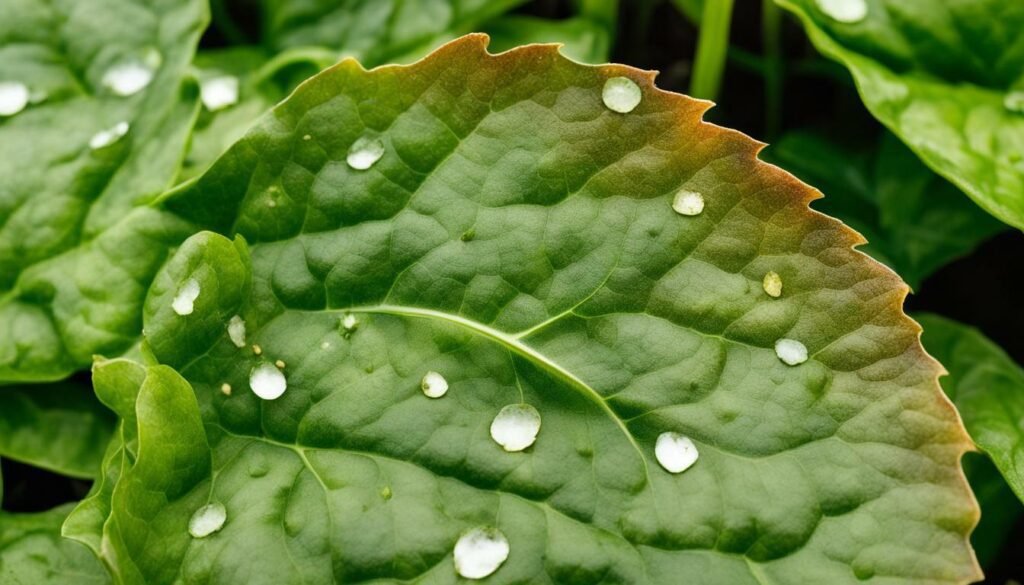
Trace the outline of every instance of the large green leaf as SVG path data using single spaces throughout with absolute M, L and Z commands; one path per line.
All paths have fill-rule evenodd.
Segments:
M 93 354 L 123 351 L 138 337 L 141 295 L 163 255 L 148 249 L 153 240 L 179 240 L 188 233 L 145 212 L 128 228 L 123 223 L 135 207 L 150 202 L 170 184 L 177 173 L 196 108 L 196 86 L 185 77 L 199 35 L 206 22 L 206 6 L 202 0 L 107 0 L 84 3 L 76 0 L 11 0 L 0 3 L 0 82 L 17 83 L 38 99 L 13 115 L 0 118 L 0 356 L 0 381 L 59 379 L 89 363 Z
M 19 386 L 0 389 L 0 456 L 14 459 L 63 474 L 90 479 L 100 473 L 102 456 L 109 442 L 114 425 L 114 416 L 96 400 L 91 388 L 83 384 L 63 382 L 38 386 Z
M 958 464 L 968 440 L 901 305 L 908 289 L 888 270 L 851 248 L 861 239 L 841 224 L 806 208 L 817 192 L 757 158 L 758 144 L 738 133 L 700 122 L 708 104 L 655 89 L 652 74 L 621 66 L 585 67 L 538 45 L 491 57 L 481 36 L 470 36 L 411 66 L 366 70 L 347 60 L 303 84 L 199 179 L 166 196 L 162 206 L 212 230 L 190 238 L 158 275 L 145 302 L 146 339 L 153 356 L 165 365 L 144 370 L 120 360 L 97 369 L 97 393 L 126 418 L 121 451 L 111 450 L 104 482 L 65 531 L 97 547 L 125 582 L 273 583 L 391 581 L 456 582 L 452 551 L 463 530 L 494 526 L 507 537 L 512 551 L 490 583 L 742 583 L 966 582 L 979 576 L 966 538 L 978 515 Z M 508 453 L 492 440 L 488 429 L 502 407 L 526 402 L 543 420 L 533 447 Z M 655 456 L 655 441 L 667 431 L 692 437 L 700 459 L 684 473 L 668 473 Z M 606 80 L 624 76 L 638 84 L 642 100 L 629 114 L 612 111 L 601 102 Z M 226 507 L 222 530 L 201 539 L 189 536 L 192 515 L 209 503 Z M 351 146 L 379 137 L 384 156 L 363 171 L 346 164 Z M 263 401 L 249 390 L 251 373 L 288 381 L 283 397 Z M 809 360 L 789 367 L 776 356 L 775 343 L 788 337 L 807 345 Z M 705 208 L 691 217 L 672 211 L 679 190 L 702 192 Z M 426 398 L 420 384 L 430 370 L 446 378 L 447 395 Z M 782 276 L 782 297 L 771 298 L 761 286 L 769 270 Z M 109 366 L 136 372 L 98 375 Z
M 977 245 L 1006 227 L 967 199 L 951 184 L 934 174 L 917 160 L 915 156 L 890 134 L 884 136 L 875 149 L 860 149 L 841 146 L 821 135 L 803 131 L 787 133 L 765 151 L 766 158 L 822 190 L 827 196 L 815 204 L 816 209 L 842 220 L 862 234 L 869 241 L 861 250 L 890 266 L 913 287 L 917 287 L 924 278 L 950 261 L 968 253 Z
M 798 16 L 817 48 L 850 69 L 863 100 L 870 112 L 906 143 L 933 170 L 953 182 L 990 213 L 1010 225 L 1024 228 L 1024 90 L 1024 3 L 1001 0 L 847 0 L 775 0 Z M 830 16 L 821 6 L 845 15 L 841 21 Z
M 46 512 L 30 514 L 12 514 L 0 511 L 0 583 L 7 585 L 99 585 L 110 583 L 110 578 L 98 559 L 85 547 L 70 540 L 61 538 L 59 533 L 61 524 L 70 510 L 70 506 L 62 506 Z

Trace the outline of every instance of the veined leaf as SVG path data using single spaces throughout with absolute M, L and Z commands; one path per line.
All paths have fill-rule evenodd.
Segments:
M 872 114 L 905 142 L 932 169 L 955 184 L 992 215 L 1017 228 L 1024 228 L 1024 98 L 1024 4 L 999 0 L 977 0 L 969 2 L 946 2 L 939 0 L 851 0 L 847 3 L 818 0 L 775 0 L 800 18 L 812 41 L 820 51 L 844 64 L 851 72 L 865 104 Z
M 542 45 L 489 56 L 482 36 L 469 36 L 410 66 L 366 70 L 347 60 L 306 82 L 199 178 L 165 197 L 163 207 L 213 231 L 190 237 L 155 279 L 145 305 L 146 342 L 161 366 L 117 376 L 97 376 L 97 393 L 135 426 L 106 466 L 114 487 L 97 491 L 76 537 L 111 544 L 100 551 L 124 582 L 282 583 L 383 581 L 456 582 L 454 548 L 468 531 L 509 551 L 489 582 L 745 583 L 966 582 L 979 576 L 966 538 L 978 515 L 958 463 L 969 441 L 936 381 L 939 369 L 918 344 L 918 327 L 901 312 L 907 289 L 893 273 L 853 249 L 859 235 L 806 207 L 818 192 L 755 157 L 761 146 L 742 135 L 700 121 L 709 104 L 655 89 L 652 74 L 621 66 L 578 66 Z
M 71 506 L 62 506 L 46 512 L 30 514 L 12 514 L 0 511 L 0 581 L 6 585 L 104 585 L 110 583 L 109 576 L 98 559 L 83 546 L 70 540 L 60 538 L 60 525 L 70 510 Z
M 22 110 L 0 119 L 0 339 L 0 381 L 57 380 L 89 363 L 93 354 L 124 351 L 139 336 L 141 294 L 166 252 L 166 244 L 159 255 L 145 248 L 155 239 L 180 242 L 191 230 L 180 231 L 178 222 L 155 221 L 151 212 L 127 228 L 122 220 L 135 208 L 148 203 L 169 186 L 176 175 L 195 112 L 196 88 L 185 76 L 198 37 L 206 21 L 205 3 L 200 0 L 111 0 L 100 2 L 9 0 L 0 5 L 0 82 L 18 84 L 30 98 Z
M 827 196 L 815 205 L 817 209 L 842 220 L 865 236 L 868 242 L 861 250 L 890 266 L 914 288 L 936 269 L 954 259 L 968 253 L 981 242 L 1002 230 L 1006 227 L 962 196 L 958 189 L 929 170 L 891 134 L 885 134 L 875 149 L 864 151 L 842 146 L 820 135 L 799 131 L 787 134 L 765 151 L 766 159 L 779 165 L 822 190 Z
M 114 425 L 114 416 L 96 400 L 90 386 L 68 382 L 62 382 L 38 386 L 18 386 L 0 389 L 0 456 L 16 460 L 74 477 L 90 478 L 100 474 L 102 457 L 110 438 Z

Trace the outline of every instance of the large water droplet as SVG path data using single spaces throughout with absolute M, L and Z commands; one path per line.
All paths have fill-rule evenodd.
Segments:
M 215 502 L 206 505 L 196 510 L 189 522 L 189 532 L 193 538 L 204 538 L 220 530 L 225 523 L 227 515 L 225 507 L 221 503 Z
M 154 68 L 149 65 L 138 60 L 128 60 L 115 65 L 106 71 L 101 82 L 114 93 L 121 96 L 129 96 L 137 93 L 149 85 L 154 75 Z
M 207 79 L 201 82 L 200 89 L 200 95 L 203 105 L 210 111 L 216 111 L 227 107 L 233 105 L 238 102 L 239 96 L 239 81 L 237 77 L 231 76 L 220 76 Z
M 18 113 L 24 109 L 30 100 L 30 93 L 27 87 L 23 84 L 19 82 L 5 81 L 7 82 L 0 82 L 0 116 L 11 116 Z
M 783 338 L 778 340 L 775 344 L 775 351 L 779 359 L 788 365 L 793 366 L 804 363 L 808 358 L 808 350 L 804 344 L 795 340 Z
M 250 375 L 250 386 L 253 392 L 259 397 L 265 400 L 274 400 L 280 397 L 284 393 L 287 388 L 287 381 L 283 373 L 274 364 L 268 363 L 261 363 L 252 369 Z
M 868 8 L 866 0 L 816 0 L 819 9 L 828 16 L 836 21 L 849 24 L 858 22 L 862 20 L 867 16 Z
M 692 466 L 697 460 L 699 455 L 697 449 L 692 440 L 685 436 L 674 432 L 664 432 L 659 435 L 656 441 L 655 450 L 656 459 L 663 468 L 673 474 L 680 473 Z
M 781 296 L 783 287 L 783 283 L 780 275 L 773 271 L 769 271 L 765 275 L 762 282 L 763 289 L 770 297 L 777 298 Z
M 172 302 L 172 307 L 175 313 L 179 315 L 184 316 L 191 314 L 194 309 L 194 302 L 198 297 L 200 293 L 200 284 L 193 278 L 189 278 L 178 291 Z
M 618 113 L 629 113 L 638 106 L 642 98 L 642 93 L 638 85 L 631 80 L 625 77 L 614 77 L 607 80 L 604 85 L 602 92 L 602 99 L 606 107 Z
M 381 139 L 377 137 L 372 137 L 364 136 L 357 139 L 351 146 L 348 152 L 347 159 L 347 164 L 352 168 L 358 170 L 364 170 L 368 169 L 376 163 L 383 155 L 385 150 L 384 145 Z
M 703 196 L 698 192 L 686 190 L 681 190 L 674 197 L 672 206 L 674 211 L 681 215 L 690 216 L 697 216 L 704 210 L 705 204 Z
M 509 452 L 518 452 L 530 447 L 535 441 L 541 426 L 541 417 L 537 409 L 528 404 L 511 404 L 502 408 L 492 422 L 490 428 L 490 433 L 493 440 Z
M 448 381 L 440 374 L 433 371 L 428 371 L 423 377 L 421 383 L 421 390 L 428 398 L 439 398 L 445 395 L 449 388 Z
M 238 315 L 233 315 L 229 321 L 227 328 L 229 338 L 236 347 L 241 348 L 246 346 L 246 322 Z
M 94 150 L 106 147 L 116 142 L 128 132 L 129 128 L 128 122 L 123 121 L 116 124 L 112 127 L 98 132 L 92 136 L 89 142 L 90 148 Z
M 494 573 L 507 559 L 510 551 L 509 541 L 497 528 L 489 527 L 477 527 L 464 532 L 457 541 L 453 553 L 456 572 L 465 579 L 482 579 Z

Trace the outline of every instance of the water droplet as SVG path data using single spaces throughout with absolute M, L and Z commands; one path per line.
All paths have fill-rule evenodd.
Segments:
M 265 476 L 269 471 L 269 465 L 265 456 L 258 452 L 255 452 L 250 459 L 247 466 L 247 472 L 250 477 L 256 478 Z
M 0 116 L 12 116 L 23 110 L 29 102 L 30 98 L 29 90 L 23 83 L 8 81 L 6 82 L 0 82 Z
M 769 271 L 764 276 L 762 284 L 764 291 L 770 296 L 774 298 L 780 297 L 782 293 L 783 283 L 780 275 L 773 271 Z
M 358 327 L 359 323 L 355 315 L 351 314 L 346 314 L 341 320 L 340 324 L 342 328 L 343 334 L 347 336 L 352 334 Z
M 204 538 L 220 530 L 226 522 L 227 514 L 225 507 L 217 501 L 206 505 L 200 508 L 194 513 L 189 522 L 189 532 L 193 538 Z
M 200 84 L 200 96 L 203 104 L 209 111 L 216 111 L 227 107 L 233 105 L 238 102 L 239 94 L 239 81 L 237 77 L 231 76 L 220 76 L 207 79 Z
M 312 139 L 311 135 L 307 134 L 306 134 L 301 138 L 305 141 L 308 141 Z
M 456 572 L 465 579 L 482 579 L 494 573 L 507 559 L 510 551 L 509 541 L 497 528 L 489 527 L 477 527 L 467 531 L 462 534 L 455 545 L 453 554 Z
M 221 386 L 221 392 L 226 396 L 231 396 L 232 392 L 232 388 L 230 384 L 228 383 L 223 383 Z
M 106 147 L 116 142 L 128 132 L 129 128 L 128 122 L 123 121 L 116 124 L 112 127 L 108 129 L 99 131 L 91 137 L 89 144 L 90 148 L 94 150 Z
M 256 355 L 261 355 L 262 353 L 262 349 L 259 345 L 255 344 L 252 347 L 253 353 Z
M 392 490 L 389 486 L 385 486 L 381 489 L 380 494 L 381 498 L 386 501 L 391 499 L 393 494 L 392 495 Z
M 705 204 L 703 196 L 697 192 L 686 190 L 681 190 L 674 197 L 672 206 L 674 211 L 681 215 L 690 216 L 695 216 L 700 214 L 704 210 Z
M 351 146 L 348 152 L 347 159 L 347 164 L 352 168 L 358 170 L 364 170 L 368 169 L 376 163 L 383 155 L 385 150 L 384 145 L 380 138 L 363 136 L 357 139 Z
M 638 85 L 631 80 L 625 77 L 614 77 L 607 80 L 604 85 L 602 92 L 602 99 L 606 107 L 618 113 L 629 113 L 638 106 L 642 98 L 642 93 Z
M 775 344 L 775 351 L 779 359 L 788 365 L 793 366 L 804 363 L 808 358 L 808 350 L 804 344 L 795 340 L 783 338 L 778 340 Z
M 321 343 L 320 348 L 323 350 L 327 350 L 331 348 L 331 346 L 330 342 L 326 341 L 325 341 Z
M 428 371 L 423 377 L 421 383 L 422 392 L 429 398 L 439 398 L 445 395 L 449 388 L 448 381 L 440 374 L 433 371 Z
M 194 309 L 194 302 L 200 294 L 200 284 L 193 278 L 189 278 L 179 289 L 177 294 L 172 301 L 172 307 L 175 313 L 181 316 L 185 316 L 191 314 Z
M 154 75 L 154 68 L 138 60 L 128 60 L 115 65 L 106 71 L 102 79 L 102 83 L 117 95 L 124 96 L 134 95 L 149 85 Z
M 286 363 L 282 360 L 279 359 L 275 361 L 275 366 L 280 369 L 284 369 L 286 367 Z
M 490 433 L 493 440 L 509 452 L 516 452 L 521 451 L 533 445 L 541 426 L 541 417 L 537 409 L 528 404 L 511 404 L 502 408 L 492 422 L 490 428 Z
M 246 343 L 246 322 L 238 315 L 233 315 L 229 321 L 227 328 L 229 338 L 236 347 L 241 348 L 245 347 Z
M 470 228 L 463 233 L 460 238 L 462 242 L 467 242 L 471 241 L 476 237 L 476 233 L 474 228 Z
M 836 21 L 849 24 L 858 22 L 862 20 L 867 16 L 868 8 L 866 0 L 816 0 L 819 9 L 828 16 Z
M 1015 90 L 1007 93 L 1004 97 L 1003 103 L 1005 108 L 1009 111 L 1016 113 L 1024 114 L 1024 90 Z
M 697 460 L 699 455 L 697 449 L 692 440 L 685 436 L 674 432 L 664 432 L 657 437 L 655 448 L 655 456 L 660 465 L 667 471 L 674 474 L 681 473 L 693 465 Z
M 283 373 L 271 363 L 261 363 L 253 368 L 250 374 L 250 386 L 254 394 L 265 400 L 274 400 L 280 397 L 284 393 L 287 388 L 287 382 Z

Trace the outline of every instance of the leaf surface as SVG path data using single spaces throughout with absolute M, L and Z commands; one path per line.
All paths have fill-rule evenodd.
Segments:
M 978 576 L 966 538 L 978 515 L 959 466 L 967 436 L 935 380 L 939 369 L 918 343 L 918 329 L 901 311 L 907 289 L 894 274 L 851 248 L 862 239 L 837 222 L 807 209 L 817 192 L 755 157 L 761 146 L 741 134 L 700 121 L 709 104 L 655 89 L 652 74 L 621 66 L 583 67 L 540 45 L 491 56 L 477 34 L 450 44 L 418 64 L 365 70 L 346 60 L 305 83 L 194 182 L 168 195 L 161 207 L 209 230 L 189 238 L 153 281 L 145 305 L 146 342 L 161 366 L 131 375 L 97 376 L 97 393 L 125 418 L 124 452 L 107 460 L 110 481 L 90 499 L 92 520 L 77 523 L 78 539 L 113 544 L 103 555 L 128 582 L 280 583 L 391 580 L 455 583 L 452 552 L 460 533 L 476 526 L 496 527 L 507 537 L 512 552 L 489 582 L 677 583 L 681 574 L 708 583 L 966 582 Z M 509 453 L 492 440 L 490 426 L 502 407 L 527 403 L 543 420 L 534 445 Z M 700 459 L 677 475 L 659 465 L 654 443 L 666 431 L 691 437 Z M 640 86 L 642 100 L 631 113 L 616 113 L 601 102 L 605 80 L 624 75 Z M 220 531 L 201 539 L 189 536 L 191 514 L 210 502 L 224 504 L 228 517 Z M 383 157 L 362 171 L 347 163 L 350 146 L 377 138 Z M 773 349 L 780 339 L 800 340 L 810 352 L 806 363 L 788 367 Z M 288 384 L 280 399 L 261 400 L 249 389 L 254 370 L 262 393 L 277 370 Z M 672 210 L 680 190 L 702 193 L 704 212 L 688 217 Z M 448 394 L 432 400 L 420 388 L 428 371 L 444 377 Z M 783 294 L 772 299 L 761 286 L 768 270 L 782 275 Z M 190 314 L 174 310 L 183 291 L 195 292 Z M 235 315 L 245 320 L 245 340 L 226 332 Z
M 877 119 L 903 140 L 934 171 L 951 181 L 991 214 L 1016 228 L 1024 228 L 1024 109 L 1013 105 L 1014 99 L 1024 88 L 1024 4 L 999 0 L 948 2 L 937 0 L 868 0 L 865 17 L 854 22 L 841 22 L 830 17 L 816 0 L 775 0 L 798 16 L 813 43 L 821 52 L 845 65 L 853 76 L 865 105 Z
M 46 512 L 29 514 L 15 514 L 0 512 L 0 582 L 9 585 L 103 585 L 110 583 L 110 578 L 100 562 L 89 550 L 77 543 L 60 537 L 60 525 L 72 507 L 62 506 Z

